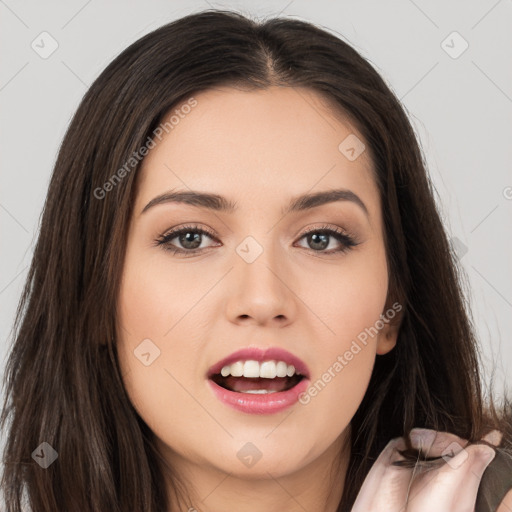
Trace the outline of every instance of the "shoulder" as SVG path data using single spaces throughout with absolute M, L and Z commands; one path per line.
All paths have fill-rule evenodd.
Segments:
M 500 448 L 496 448 L 496 456 L 486 469 L 482 477 L 478 492 L 476 504 L 475 512 L 510 512 L 512 509 L 512 451 Z

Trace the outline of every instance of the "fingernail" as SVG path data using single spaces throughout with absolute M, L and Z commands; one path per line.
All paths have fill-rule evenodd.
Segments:
M 411 430 L 410 436 L 412 445 L 417 449 L 426 450 L 430 449 L 434 442 L 436 438 L 436 431 L 428 429 L 415 428 Z
M 481 445 L 481 448 L 478 455 L 479 459 L 487 466 L 495 457 L 496 455 L 496 451 L 490 447 L 484 446 L 486 445 Z
M 487 441 L 495 446 L 499 446 L 501 442 L 503 434 L 499 431 L 497 430 L 493 430 L 484 436 L 483 439 Z

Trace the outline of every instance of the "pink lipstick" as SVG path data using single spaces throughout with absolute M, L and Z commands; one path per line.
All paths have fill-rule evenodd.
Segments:
M 306 390 L 309 384 L 309 370 L 302 360 L 284 349 L 275 347 L 264 350 L 257 348 L 248 348 L 240 350 L 214 364 L 207 373 L 208 382 L 215 396 L 223 403 L 239 411 L 251 414 L 269 414 L 279 412 L 295 404 L 298 400 L 299 395 Z

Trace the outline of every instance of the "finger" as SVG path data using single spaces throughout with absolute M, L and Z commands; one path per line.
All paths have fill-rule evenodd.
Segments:
M 412 446 L 417 449 L 421 449 L 427 457 L 441 457 L 447 453 L 451 453 L 452 450 L 455 454 L 459 453 L 462 449 L 468 445 L 468 441 L 454 434 L 446 432 L 442 432 L 426 429 L 415 428 L 411 430 L 410 437 Z
M 497 430 L 493 430 L 484 436 L 482 439 L 492 444 L 497 447 L 501 444 L 503 433 Z
M 393 465 L 394 461 L 403 459 L 397 451 L 406 449 L 404 438 L 398 438 L 391 440 L 376 460 L 362 485 L 351 512 L 362 512 L 377 511 L 396 512 L 404 510 L 405 499 L 411 478 L 412 473 L 412 469 Z
M 430 512 L 434 510 L 438 512 L 466 512 L 474 510 L 478 490 L 483 473 L 496 454 L 493 448 L 483 444 L 468 445 L 451 458 L 446 458 L 442 467 L 419 475 L 412 485 L 407 510 L 414 512 Z

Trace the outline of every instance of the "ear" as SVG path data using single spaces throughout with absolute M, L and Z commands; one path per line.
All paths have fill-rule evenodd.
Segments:
M 388 353 L 395 347 L 397 340 L 399 330 L 399 326 L 395 324 L 387 323 L 380 331 L 378 336 L 376 353 L 379 355 L 383 355 Z
M 388 295 L 383 313 L 381 314 L 381 318 L 384 325 L 378 331 L 376 350 L 377 355 L 384 355 L 390 352 L 396 345 L 400 328 L 401 327 L 404 313 L 404 309 L 400 301 L 395 301 L 391 306 L 391 297 Z

